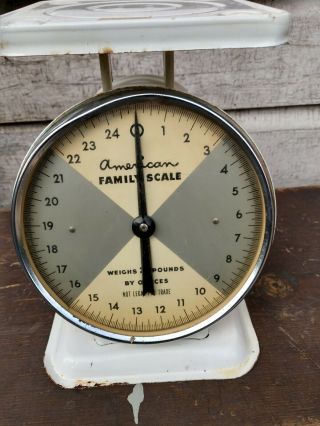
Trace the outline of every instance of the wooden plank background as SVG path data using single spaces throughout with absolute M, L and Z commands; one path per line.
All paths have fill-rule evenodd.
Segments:
M 178 383 L 145 385 L 145 399 L 141 407 L 139 425 L 170 425 L 295 425 L 320 424 L 319 395 L 319 335 L 317 328 L 319 313 L 319 189 L 311 189 L 278 191 L 279 217 L 275 242 L 262 276 L 247 299 L 262 351 L 258 363 L 249 374 L 238 380 Z M 275 48 L 182 52 L 176 55 L 178 81 L 186 86 L 190 92 L 226 109 L 251 133 L 267 160 L 276 186 L 281 187 L 319 184 L 320 142 L 320 0 L 263 0 L 259 3 L 289 10 L 293 16 L 289 44 Z M 0 216 L 0 246 L 3 250 L 0 266 L 2 279 L 0 285 L 1 342 L 3 371 L 0 377 L 0 389 L 4 390 L 0 401 L 1 425 L 34 424 L 63 425 L 80 423 L 94 425 L 114 424 L 133 425 L 132 412 L 126 398 L 133 388 L 129 386 L 68 391 L 59 390 L 47 377 L 42 367 L 42 359 L 52 318 L 52 314 L 27 282 L 14 254 L 9 229 L 9 213 L 1 211 Z M 98 59 L 93 56 L 64 57 L 0 58 L 0 207 L 9 207 L 12 185 L 20 163 L 31 143 L 47 122 L 71 105 L 94 94 L 100 85 Z M 158 73 L 162 57 L 158 54 L 113 56 L 113 63 L 118 76 L 142 73 Z
M 281 46 L 266 48 L 227 49 L 181 52 L 176 52 L 176 82 L 183 84 L 191 93 L 228 110 L 234 109 L 265 108 L 295 105 L 311 105 L 319 104 L 320 96 L 319 74 L 320 40 L 320 10 L 318 0 L 276 0 L 260 2 L 289 10 L 293 15 L 289 44 Z M 95 94 L 100 87 L 99 65 L 97 55 L 66 55 L 53 57 L 38 57 L 0 58 L 1 77 L 0 84 L 2 98 L 8 101 L 0 103 L 0 123 L 50 120 L 71 105 Z M 138 74 L 160 74 L 162 67 L 162 53 L 141 54 L 119 54 L 113 56 L 115 76 Z
M 277 47 L 253 49 L 234 49 L 208 50 L 176 53 L 176 81 L 188 88 L 189 92 L 206 100 L 232 113 L 254 137 L 260 149 L 265 155 L 277 187 L 286 187 L 319 184 L 320 142 L 320 106 L 320 13 L 319 0 L 261 0 L 260 3 L 288 10 L 292 15 L 289 44 Z M 21 159 L 35 137 L 47 122 L 75 103 L 94 95 L 100 87 L 100 80 L 98 59 L 96 55 L 0 58 L 0 206 L 8 206 L 14 177 L 17 172 Z M 114 73 L 116 77 L 139 74 L 160 74 L 162 69 L 162 57 L 160 53 L 144 54 L 127 54 L 113 55 Z

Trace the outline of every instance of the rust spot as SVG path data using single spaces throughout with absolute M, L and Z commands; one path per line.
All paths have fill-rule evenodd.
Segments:
M 76 382 L 76 386 L 75 384 L 74 389 L 79 389 L 94 388 L 108 386 L 108 387 L 118 385 L 129 385 L 129 383 L 125 382 L 118 383 L 114 383 L 106 381 L 97 383 L 97 382 L 92 381 L 88 380 L 89 381 L 83 380 L 79 380 Z
M 82 389 L 89 388 L 106 386 L 110 386 L 110 384 L 109 382 L 97 383 L 92 381 L 78 380 L 74 388 L 75 389 Z
M 105 48 L 100 49 L 99 53 L 102 54 L 108 54 L 113 53 L 113 49 L 109 47 L 105 47 Z
M 260 287 L 268 296 L 276 298 L 283 298 L 287 297 L 292 290 L 291 286 L 285 281 L 274 274 L 268 274 L 261 277 L 261 283 Z

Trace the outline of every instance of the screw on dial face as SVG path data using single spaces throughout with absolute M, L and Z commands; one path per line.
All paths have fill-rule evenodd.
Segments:
M 222 317 L 243 298 L 261 269 L 271 242 L 274 219 L 272 189 L 265 169 L 247 136 L 221 111 L 174 91 L 133 89 L 94 99 L 78 108 L 76 121 L 74 111 L 43 133 L 25 161 L 16 186 L 14 199 L 16 244 L 25 268 L 38 289 L 56 310 L 75 324 L 99 335 L 129 342 L 133 335 L 135 342 L 153 342 L 169 340 L 195 332 Z

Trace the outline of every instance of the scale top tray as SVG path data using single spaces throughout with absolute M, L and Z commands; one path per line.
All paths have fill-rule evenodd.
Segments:
M 4 15 L 0 16 L 0 56 L 9 56 L 109 53 L 204 49 L 223 48 L 258 47 L 279 45 L 287 42 L 289 23 L 289 13 L 278 9 L 263 6 L 244 0 L 164 0 L 50 0 L 40 2 Z

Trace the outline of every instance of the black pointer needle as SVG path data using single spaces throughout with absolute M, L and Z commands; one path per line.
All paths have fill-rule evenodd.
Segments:
M 131 133 L 135 139 L 135 153 L 136 159 L 137 181 L 138 207 L 139 215 L 133 222 L 132 227 L 133 231 L 140 239 L 141 260 L 142 268 L 143 296 L 149 293 L 153 295 L 155 294 L 152 272 L 152 264 L 150 242 L 150 237 L 153 233 L 155 229 L 155 224 L 151 217 L 147 216 L 147 208 L 144 177 L 142 152 L 141 147 L 141 136 L 143 132 L 143 127 L 138 122 L 137 114 L 135 111 L 135 121 L 133 126 L 131 126 Z
M 139 216 L 143 217 L 147 215 L 147 208 L 145 190 L 144 176 L 143 165 L 143 160 L 141 146 L 141 136 L 143 132 L 141 125 L 139 125 L 137 117 L 137 112 L 135 112 L 134 132 L 135 142 L 136 167 L 137 171 L 137 180 L 138 198 L 138 202 Z

